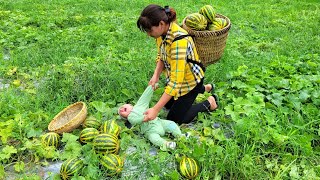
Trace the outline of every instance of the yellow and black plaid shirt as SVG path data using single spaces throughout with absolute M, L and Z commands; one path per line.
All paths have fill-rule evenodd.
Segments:
M 171 23 L 167 34 L 164 38 L 162 37 L 157 38 L 156 42 L 157 42 L 158 51 L 157 62 L 160 60 L 164 61 L 166 80 L 167 84 L 165 88 L 166 93 L 172 96 L 176 99 L 186 94 L 192 90 L 201 80 L 204 76 L 204 73 L 200 66 L 196 64 L 187 62 L 187 58 L 196 61 L 200 62 L 193 39 L 189 36 L 179 40 L 173 42 L 174 39 L 179 36 L 188 34 L 185 30 L 175 23 Z

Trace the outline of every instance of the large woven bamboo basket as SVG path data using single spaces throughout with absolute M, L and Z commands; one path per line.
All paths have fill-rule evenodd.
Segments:
M 85 103 L 83 102 L 77 102 L 75 103 L 70 105 L 57 114 L 49 124 L 48 126 L 48 130 L 51 131 L 61 134 L 64 132 L 70 132 L 80 126 L 86 118 L 87 114 L 87 108 Z
M 187 34 L 193 35 L 193 37 L 197 50 L 200 59 L 204 65 L 205 66 L 216 63 L 221 57 L 224 51 L 226 45 L 226 41 L 228 36 L 228 31 L 229 31 L 231 27 L 231 23 L 228 17 L 225 16 L 220 14 L 216 14 L 216 18 L 222 18 L 226 20 L 227 22 L 227 26 L 220 30 L 216 31 L 210 31 L 206 30 L 204 31 L 196 31 L 191 29 L 185 25 L 185 19 L 183 20 L 182 27 L 189 33 Z

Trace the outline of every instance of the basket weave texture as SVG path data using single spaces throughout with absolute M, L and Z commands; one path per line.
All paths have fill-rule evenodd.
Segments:
M 227 26 L 220 30 L 216 31 L 207 31 L 209 30 L 202 31 L 196 31 L 191 29 L 185 25 L 185 18 L 183 21 L 182 26 L 188 33 L 189 34 L 194 36 L 193 39 L 195 43 L 199 57 L 202 62 L 205 66 L 216 63 L 221 57 L 224 51 L 225 45 L 226 47 L 226 42 L 228 35 L 228 31 L 229 31 L 231 27 L 231 23 L 228 17 L 225 16 L 220 14 L 216 14 L 215 18 L 222 18 L 226 20 L 227 22 Z
M 61 134 L 64 132 L 70 132 L 80 126 L 86 118 L 87 114 L 87 108 L 85 103 L 83 102 L 77 102 L 75 103 L 70 105 L 57 114 L 49 124 L 48 126 L 48 130 L 51 131 Z

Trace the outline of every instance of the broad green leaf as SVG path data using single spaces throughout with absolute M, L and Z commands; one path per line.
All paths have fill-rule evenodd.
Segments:
M 79 138 L 79 137 L 70 133 L 63 133 L 63 136 L 61 140 L 63 142 L 76 142 Z
M 41 135 L 42 133 L 42 129 L 38 128 L 39 129 L 36 129 L 32 127 L 31 127 L 29 131 L 27 131 L 27 138 L 36 137 Z
M 25 167 L 25 166 L 24 162 L 20 161 L 18 162 L 14 165 L 14 168 L 16 172 L 20 172 L 24 171 Z
M 4 122 L 0 122 L 0 132 L 1 142 L 2 140 L 3 144 L 6 144 L 7 143 L 7 139 L 12 136 L 13 136 L 13 128 L 15 123 L 14 120 L 10 120 L 12 119 L 8 120 Z
M 234 87 L 238 88 L 239 89 L 247 89 L 245 88 L 250 87 L 245 83 L 241 81 L 237 80 L 235 81 L 233 81 L 231 86 Z
M 299 99 L 303 102 L 304 102 L 310 97 L 310 93 L 309 95 L 308 91 L 304 90 L 305 91 L 301 91 L 299 95 Z
M 7 145 L 1 150 L 0 155 L 0 161 L 9 159 L 10 158 L 12 154 L 16 154 L 17 153 L 17 149 L 13 146 L 9 146 Z
M 225 113 L 226 115 L 230 115 L 233 120 L 236 120 L 238 116 L 238 115 L 234 110 L 233 105 L 230 104 L 228 105 L 223 109 L 225 109 Z
M 92 105 L 96 110 L 100 112 L 104 112 L 108 111 L 109 108 L 106 103 L 99 101 L 94 101 L 89 104 Z
M 212 129 L 209 127 L 205 127 L 204 126 L 203 131 L 204 136 L 211 136 Z
M 179 180 L 180 175 L 179 172 L 175 171 L 173 171 L 171 172 L 167 174 L 166 173 L 166 177 L 167 177 L 171 180 Z
M 296 179 L 300 179 L 301 177 L 300 178 L 298 167 L 294 164 L 293 164 L 290 169 L 291 169 L 289 173 L 290 177 Z
M 274 93 L 271 95 L 266 96 L 267 98 L 268 99 L 273 103 L 278 106 L 281 106 L 282 104 L 282 102 L 284 98 L 281 93 Z

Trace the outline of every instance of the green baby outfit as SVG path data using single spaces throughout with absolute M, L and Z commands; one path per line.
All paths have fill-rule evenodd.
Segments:
M 178 137 L 182 135 L 179 127 L 175 122 L 168 120 L 161 119 L 158 117 L 153 120 L 147 122 L 143 122 L 144 116 L 144 112 L 149 108 L 149 104 L 154 91 L 153 90 L 151 85 L 149 85 L 145 90 L 142 95 L 139 99 L 136 105 L 135 104 L 132 110 L 128 116 L 128 120 L 132 125 L 136 125 L 141 124 L 140 129 L 142 134 L 155 145 L 161 147 L 161 149 L 166 149 L 166 143 L 167 141 L 160 136 L 165 136 L 165 133 L 171 133 L 174 137 Z

